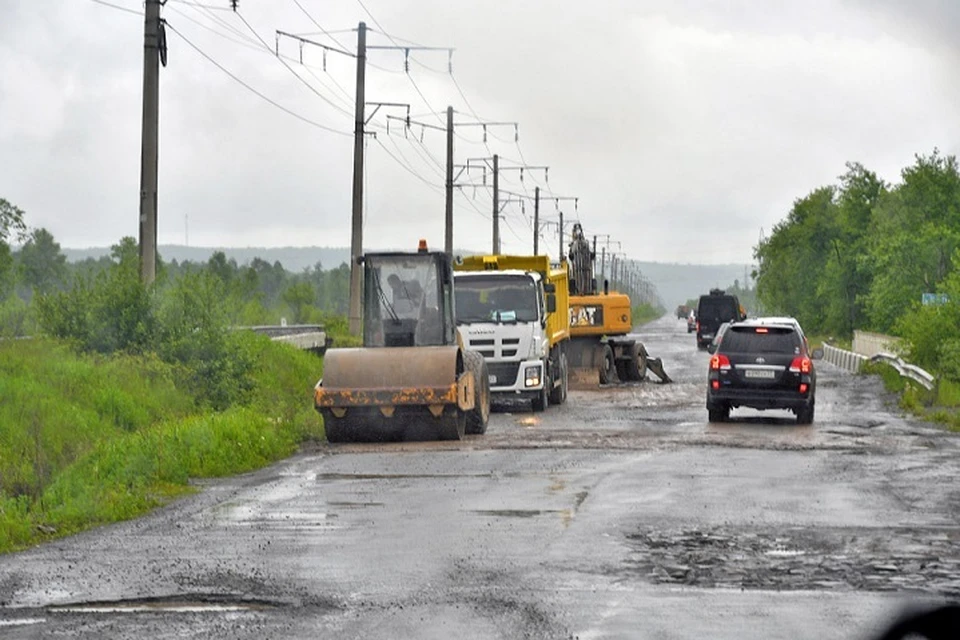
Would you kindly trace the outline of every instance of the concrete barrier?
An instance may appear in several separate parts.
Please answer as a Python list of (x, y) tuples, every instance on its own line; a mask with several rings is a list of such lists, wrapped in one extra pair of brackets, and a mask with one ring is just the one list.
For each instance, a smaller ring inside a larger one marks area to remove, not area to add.
[(824, 360), (832, 364), (852, 373), (859, 373), (864, 362), (868, 360), (865, 356), (824, 343), (823, 347), (824, 351)]
[(881, 353), (895, 353), (899, 351), (898, 347), (899, 339), (893, 336), (865, 331), (857, 330), (854, 333), (852, 345), (852, 351), (869, 358)]

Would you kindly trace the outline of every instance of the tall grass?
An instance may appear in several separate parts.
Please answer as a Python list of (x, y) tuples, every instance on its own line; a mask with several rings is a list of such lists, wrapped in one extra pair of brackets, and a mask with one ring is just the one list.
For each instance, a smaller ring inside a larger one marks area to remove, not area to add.
[(321, 422), (311, 406), (310, 390), (322, 372), (318, 357), (252, 334), (239, 334), (236, 339), (251, 361), (252, 386), (243, 403), (218, 412), (197, 401), (180, 369), (149, 355), (80, 355), (64, 344), (52, 340), (0, 341), (0, 552), (19, 548), (46, 538), (72, 533), (91, 526), (135, 517), (189, 490), (189, 478), (219, 476), (255, 469), (292, 453), (303, 440), (323, 437)]

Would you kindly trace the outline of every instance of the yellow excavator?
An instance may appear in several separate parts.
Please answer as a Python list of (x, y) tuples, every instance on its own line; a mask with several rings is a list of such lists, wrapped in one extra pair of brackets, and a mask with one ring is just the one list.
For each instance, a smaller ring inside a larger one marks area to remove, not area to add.
[(601, 385), (606, 384), (644, 380), (648, 371), (655, 374), (664, 384), (672, 381), (666, 373), (660, 358), (650, 358), (638, 336), (632, 335), (632, 310), (629, 295), (610, 290), (607, 282), (599, 291), (593, 273), (594, 255), (579, 223), (574, 223), (569, 250), (570, 278), (570, 344), (568, 348), (568, 362), (575, 379), (585, 383), (596, 379)]
[(480, 353), (466, 350), (457, 329), (454, 306), (454, 280), (450, 257), (442, 252), (430, 252), (422, 239), (417, 253), (368, 253), (361, 257), (364, 286), (363, 323), (363, 347), (328, 349), (324, 359), (324, 373), (314, 390), (315, 409), (322, 415), (328, 442), (368, 442), (406, 440), (459, 440), (465, 433), (482, 434), (486, 430), (490, 408), (490, 389), (486, 363)]

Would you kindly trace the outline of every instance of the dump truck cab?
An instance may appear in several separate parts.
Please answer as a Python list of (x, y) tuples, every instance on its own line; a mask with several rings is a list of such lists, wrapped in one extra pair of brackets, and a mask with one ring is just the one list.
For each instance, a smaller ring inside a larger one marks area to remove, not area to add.
[(369, 253), (360, 258), (364, 273), (363, 347), (328, 350), (324, 360), (324, 375), (314, 389), (315, 408), (323, 416), (326, 435), (329, 442), (360, 441), (459, 439), (466, 433), (483, 434), (489, 415), (489, 381), (485, 363), (480, 354), (462, 349), (455, 321), (452, 265), (446, 253), (428, 251), (424, 241), (417, 253), (384, 252)]
[(567, 306), (568, 276), (565, 266), (551, 265), (547, 256), (491, 256), (466, 257), (455, 266), (456, 318), (467, 349), (477, 350), (486, 359), (492, 395), (501, 399), (518, 399), (530, 401), (534, 409), (540, 411), (550, 405), (564, 402), (567, 394), (566, 346), (570, 336)]

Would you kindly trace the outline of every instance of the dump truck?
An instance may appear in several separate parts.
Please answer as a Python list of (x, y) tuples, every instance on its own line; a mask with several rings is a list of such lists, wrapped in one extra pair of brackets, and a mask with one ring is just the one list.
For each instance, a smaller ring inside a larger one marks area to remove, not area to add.
[(445, 252), (429, 252), (424, 240), (416, 253), (389, 252), (364, 254), (359, 260), (363, 268), (363, 342), (361, 348), (336, 348), (328, 350), (324, 359), (324, 373), (314, 390), (315, 408), (322, 416), (328, 442), (412, 440), (459, 440), (465, 433), (484, 434), (490, 411), (490, 386), (486, 362), (478, 352), (466, 349), (455, 322), (454, 280), (451, 259)]
[(561, 404), (566, 401), (568, 385), (567, 347), (570, 342), (568, 276), (566, 265), (551, 266), (548, 256), (483, 255), (463, 258), (454, 265), (457, 321), (467, 348), (478, 351), (486, 361), (493, 398), (518, 398), (530, 401), (534, 411), (544, 411), (549, 404)]
[(671, 382), (659, 358), (651, 358), (639, 338), (632, 334), (632, 307), (629, 295), (610, 290), (607, 281), (599, 291), (593, 272), (594, 253), (584, 235), (580, 223), (574, 223), (569, 249), (570, 279), (571, 283), (570, 304), (570, 329), (571, 337), (568, 353), (569, 364), (577, 379), (586, 382), (596, 379), (601, 384), (644, 380), (648, 371), (652, 372), (664, 383)]

